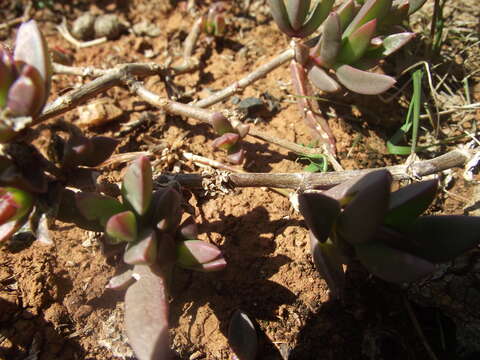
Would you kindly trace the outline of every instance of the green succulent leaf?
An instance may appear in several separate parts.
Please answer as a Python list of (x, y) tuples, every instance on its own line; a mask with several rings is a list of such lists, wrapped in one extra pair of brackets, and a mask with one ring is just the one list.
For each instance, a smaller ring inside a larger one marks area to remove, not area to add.
[(287, 14), (289, 19), (289, 22), (294, 31), (298, 31), (303, 24), (308, 13), (310, 6), (310, 0), (287, 0), (286, 5)]
[(374, 243), (360, 244), (355, 245), (356, 254), (361, 263), (373, 274), (382, 279), (389, 282), (399, 283), (416, 281), (435, 271), (435, 265), (424, 259), (379, 243), (373, 242)]
[(268, 4), (269, 4), (272, 16), (275, 22), (281, 31), (290, 36), (294, 36), (295, 32), (292, 27), (290, 23), (288, 14), (285, 5), (284, 0), (268, 0)]
[(144, 215), (147, 211), (151, 202), (153, 186), (152, 170), (150, 162), (146, 156), (140, 156), (130, 164), (122, 180), (122, 193), (123, 197), (132, 207), (139, 216)]
[(359, 94), (370, 95), (376, 95), (384, 92), (390, 88), (396, 83), (395, 79), (389, 76), (360, 70), (348, 65), (342, 65), (336, 69), (336, 75), (339, 81), (348, 89)]
[(214, 148), (218, 148), (222, 149), (227, 150), (231, 148), (239, 141), (240, 137), (240, 135), (236, 133), (226, 133), (215, 139), (212, 143), (212, 147)]
[(418, 218), (429, 206), (433, 200), (436, 194), (438, 186), (438, 180), (431, 180), (414, 183), (404, 187), (390, 194), (390, 201), (388, 213), (384, 220), (384, 223), (393, 227), (402, 227), (410, 224)]
[(120, 240), (120, 241), (131, 242), (135, 241), (137, 236), (137, 223), (136, 218), (134, 213), (130, 211), (125, 211), (114, 215), (107, 221), (106, 226), (106, 233), (113, 238)]
[(75, 194), (76, 204), (80, 212), (85, 219), (92, 221), (92, 220), (99, 221), (102, 226), (105, 226), (109, 218), (116, 214), (120, 213), (127, 210), (124, 205), (114, 198), (108, 196), (95, 193), (85, 192), (80, 192)]
[(248, 315), (240, 310), (236, 310), (231, 319), (229, 324), (228, 335), (228, 342), (230, 347), (238, 360), (255, 360), (257, 353), (258, 343), (257, 334), (253, 323), (248, 316)]
[(480, 244), (480, 217), (474, 217), (455, 215), (447, 216), (427, 216), (421, 217), (403, 232), (408, 240), (408, 251), (413, 254), (435, 263), (449, 261)]
[(337, 230), (342, 236), (346, 240), (351, 244), (365, 243), (371, 241), (378, 228), (382, 223), (388, 209), (388, 207), (392, 177), (390, 173), (386, 170), (377, 170), (369, 173), (360, 178), (356, 183), (352, 185), (346, 194), (350, 199), (338, 219), (337, 224)]
[(310, 35), (317, 30), (327, 17), (331, 10), (335, 1), (336, 0), (318, 0), (311, 12), (309, 14), (306, 20), (301, 29), (296, 32), (295, 36), (302, 38), (306, 37)]
[(4, 54), (2, 49), (0, 47), (0, 109), (5, 107), (7, 103), (8, 90), (12, 84), (14, 80), (13, 68), (3, 61)]
[(29, 213), (32, 209), (34, 202), (34, 197), (30, 193), (23, 190), (11, 187), (0, 187), (0, 224), (3, 224), (9, 221), (14, 221), (19, 219), (23, 217)]
[(338, 55), (337, 62), (344, 64), (350, 64), (355, 62), (362, 57), (369, 46), (372, 38), (375, 33), (377, 25), (377, 20), (373, 19), (363, 25), (357, 29), (350, 35), (344, 39), (341, 49)]
[(345, 274), (343, 268), (343, 259), (338, 247), (329, 240), (322, 243), (315, 237), (310, 230), (310, 243), (311, 253), (317, 270), (327, 283), (331, 293), (331, 296), (336, 299), (340, 299), (343, 297), (345, 284)]
[(390, 10), (392, 5), (392, 0), (367, 0), (365, 3), (343, 33), (343, 38), (347, 38), (356, 30), (368, 22), (374, 19), (378, 19), (379, 23), (382, 18), (386, 16)]
[(157, 240), (155, 231), (151, 230), (147, 230), (139, 236), (138, 242), (134, 243), (128, 243), (126, 250), (123, 257), (124, 262), (131, 265), (152, 265), (156, 261), (157, 257)]
[(345, 2), (336, 10), (339, 18), (341, 31), (343, 32), (348, 25), (352, 20), (354, 17), (356, 13), (356, 9), (355, 2), (354, 0), (349, 0)]
[(341, 209), (338, 201), (325, 195), (321, 192), (317, 190), (309, 190), (298, 195), (299, 205), (299, 209), (305, 220), (308, 227), (318, 241), (325, 242), (330, 235), (335, 222), (340, 214)]

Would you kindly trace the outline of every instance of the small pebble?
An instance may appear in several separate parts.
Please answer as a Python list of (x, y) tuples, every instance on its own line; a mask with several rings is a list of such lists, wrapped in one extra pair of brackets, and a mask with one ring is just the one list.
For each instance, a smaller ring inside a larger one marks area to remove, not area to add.
[(121, 25), (117, 16), (112, 14), (105, 15), (98, 16), (94, 24), (95, 38), (107, 37), (110, 41), (111, 40), (118, 38), (120, 34), (122, 29), (122, 25)]
[(89, 40), (93, 38), (94, 34), (94, 30), (95, 16), (89, 13), (86, 13), (81, 16), (77, 18), (73, 24), (71, 32), (74, 37), (80, 40)]

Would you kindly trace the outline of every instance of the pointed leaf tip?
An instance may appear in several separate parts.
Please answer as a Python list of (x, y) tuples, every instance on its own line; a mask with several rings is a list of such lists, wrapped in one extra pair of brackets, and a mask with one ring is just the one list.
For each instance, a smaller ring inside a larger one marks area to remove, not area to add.
[(136, 218), (133, 212), (129, 211), (125, 211), (114, 215), (107, 221), (106, 226), (106, 233), (110, 236), (121, 241), (130, 242), (135, 241), (137, 234), (137, 225)]
[(386, 91), (396, 83), (395, 79), (389, 76), (360, 70), (348, 65), (343, 65), (336, 69), (336, 74), (338, 79), (345, 87), (354, 92), (366, 95), (377, 95)]
[(122, 193), (124, 198), (132, 207), (138, 215), (144, 215), (147, 211), (151, 202), (153, 186), (152, 171), (149, 159), (144, 156), (140, 156), (130, 164), (126, 172), (122, 181)]
[(229, 324), (228, 335), (228, 341), (231, 348), (238, 360), (253, 360), (256, 358), (258, 342), (255, 326), (246, 313), (245, 313), (240, 310), (236, 310), (231, 319)]

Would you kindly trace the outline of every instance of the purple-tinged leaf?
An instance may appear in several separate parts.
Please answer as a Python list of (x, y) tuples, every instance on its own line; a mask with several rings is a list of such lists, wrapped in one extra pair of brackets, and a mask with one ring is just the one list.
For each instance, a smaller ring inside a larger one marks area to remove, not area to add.
[(279, 29), (286, 34), (291, 37), (295, 36), (295, 32), (292, 27), (290, 23), (288, 14), (285, 5), (284, 0), (268, 0), (268, 4), (269, 4), (272, 16)]
[(189, 216), (180, 226), (178, 232), (179, 236), (184, 239), (187, 240), (193, 240), (198, 238), (198, 226), (193, 217)]
[(328, 67), (332, 67), (336, 60), (340, 50), (342, 41), (341, 40), (341, 31), (340, 18), (336, 12), (332, 12), (328, 17), (325, 22), (323, 29), (321, 41), (320, 51), (320, 55), (323, 61)]
[(173, 265), (176, 260), (176, 244), (174, 238), (170, 234), (164, 233), (157, 233), (158, 237), (157, 242), (157, 259), (156, 263), (162, 266), (169, 265)]
[(355, 15), (356, 11), (356, 8), (354, 0), (349, 0), (345, 2), (336, 10), (336, 11), (339, 17), (341, 31), (343, 31), (352, 20)]
[(7, 240), (19, 230), (26, 221), (26, 217), (24, 218), (10, 221), (0, 225), (0, 244), (5, 241)]
[(364, 243), (370, 241), (385, 217), (388, 208), (391, 182), (392, 178), (391, 174), (385, 170), (380, 170), (371, 172), (364, 176), (349, 189), (346, 195), (350, 199), (337, 221), (337, 230), (342, 236), (346, 240), (351, 244), (355, 244)]
[(435, 271), (435, 265), (428, 261), (418, 257), (379, 243), (369, 243), (367, 244), (357, 244), (355, 247), (356, 254), (361, 263), (373, 274), (382, 279), (389, 282), (399, 283), (416, 281)]
[(81, 165), (85, 166), (94, 167), (99, 165), (109, 158), (115, 150), (118, 144), (118, 140), (108, 137), (101, 136), (97, 136), (90, 139), (92, 144), (93, 150), (93, 154), (84, 160)]
[[(52, 71), (51, 62), (47, 44), (36, 23), (33, 19), (29, 21), (25, 23), (22, 23), (18, 31), (15, 44), (14, 59), (17, 62), (28, 64), (35, 68), (39, 73), (41, 77), (45, 94), (49, 94)], [(42, 98), (42, 102), (46, 102), (46, 98)]]
[(155, 231), (151, 230), (147, 230), (147, 231), (139, 236), (139, 241), (135, 243), (128, 243), (126, 250), (123, 257), (124, 262), (131, 265), (152, 265), (156, 261), (157, 257), (157, 240)]
[(234, 127), (233, 129), (232, 125), (224, 115), (220, 112), (215, 112), (212, 116), (210, 121), (211, 125), (214, 129), (219, 135), (222, 135), (229, 132), (235, 132)]
[(13, 83), (8, 92), (7, 107), (14, 116), (32, 116), (36, 114), (43, 104), (42, 102), (45, 94), (43, 89), (37, 87), (36, 77), (40, 76), (38, 73), (32, 66), (25, 66), (19, 78)]
[(395, 79), (389, 76), (381, 74), (373, 73), (356, 69), (348, 65), (343, 65), (336, 69), (336, 74), (338, 79), (345, 87), (354, 92), (366, 95), (376, 95), (384, 92), (390, 88), (396, 83)]
[(34, 200), (33, 196), (29, 193), (25, 191), (16, 188), (10, 187), (0, 187), (0, 224), (3, 224), (8, 221), (13, 221), (23, 217), (30, 212), (33, 206)]
[(246, 124), (241, 124), (240, 122), (235, 128), (235, 129), (239, 135), (242, 139), (247, 135), (250, 129), (250, 125)]
[(374, 19), (380, 20), (387, 15), (391, 8), (392, 4), (392, 0), (367, 0), (365, 3), (343, 33), (343, 38), (349, 37), (355, 30), (359, 28), (366, 23)]
[(125, 326), (129, 342), (136, 356), (140, 360), (167, 360), (172, 358), (169, 342), (168, 322), (169, 312), (169, 302), (165, 277), (160, 270), (153, 272), (149, 266), (144, 266), (136, 265), (133, 272), (138, 275), (138, 280), (128, 288), (125, 297)]
[(158, 230), (169, 232), (175, 232), (180, 223), (183, 211), (182, 204), (183, 199), (181, 194), (174, 188), (170, 186), (155, 192), (152, 202), (152, 212), (153, 224), (157, 226)]
[(77, 226), (81, 228), (86, 230), (99, 232), (104, 231), (104, 227), (98, 219), (90, 220), (86, 219), (83, 215), (78, 206), (76, 194), (72, 191), (68, 189), (62, 189), (56, 200), (58, 203), (58, 208), (54, 215), (57, 220), (68, 223), (73, 223)]
[(139, 216), (144, 215), (147, 211), (151, 202), (153, 186), (152, 171), (150, 162), (146, 156), (140, 156), (130, 164), (122, 180), (122, 194), (124, 198), (132, 207)]
[(94, 155), (93, 146), (90, 139), (82, 135), (74, 134), (68, 138), (63, 148), (63, 156), (61, 160), (62, 167), (71, 168), (83, 164), (90, 156)]
[(410, 224), (427, 209), (435, 197), (438, 186), (438, 180), (431, 180), (414, 183), (404, 187), (390, 194), (390, 201), (388, 213), (384, 220), (384, 223), (393, 227), (402, 227)]
[(214, 149), (218, 148), (222, 149), (227, 150), (234, 146), (238, 141), (240, 138), (239, 134), (233, 133), (226, 133), (217, 138), (212, 142), (212, 146)]
[(135, 282), (135, 278), (133, 276), (134, 272), (132, 270), (128, 270), (128, 271), (122, 273), (111, 278), (106, 286), (107, 289), (109, 289), (117, 291), (125, 290), (126, 289)]
[(449, 216), (427, 216), (421, 217), (405, 231), (405, 235), (409, 242), (408, 251), (413, 254), (435, 263), (449, 261), (480, 244), (480, 217), (453, 215)]
[(246, 151), (243, 149), (239, 147), (235, 147), (231, 149), (230, 148), (227, 158), (230, 163), (236, 165), (238, 165), (242, 164), (245, 158)]
[(325, 195), (321, 191), (315, 190), (309, 190), (298, 195), (299, 205), (299, 209), (305, 220), (308, 227), (318, 241), (325, 242), (330, 235), (334, 224), (340, 213), (341, 209), (338, 201)]
[(333, 93), (338, 92), (341, 88), (341, 86), (323, 70), (323, 69), (316, 65), (313, 65), (308, 69), (307, 76), (311, 83), (317, 88), (321, 90), (329, 93)]
[(236, 310), (231, 319), (229, 324), (228, 335), (228, 344), (238, 360), (254, 360), (257, 354), (258, 342), (255, 326), (246, 313), (245, 313), (240, 310)]
[(377, 24), (377, 20), (373, 19), (363, 25), (357, 29), (343, 41), (342, 47), (338, 56), (337, 61), (344, 64), (349, 64), (353, 63), (361, 58), (369, 46), (372, 38), (376, 30)]
[(296, 32), (295, 36), (300, 38), (306, 37), (310, 35), (317, 30), (327, 17), (331, 10), (335, 1), (336, 0), (318, 0), (309, 15), (301, 29)]
[[(177, 262), (179, 266), (188, 269), (202, 271), (213, 271), (222, 269), (226, 264), (225, 260), (223, 259), (221, 251), (215, 245), (199, 240), (188, 240), (177, 243), (177, 247), (176, 251), (177, 255)], [(213, 268), (210, 264), (213, 263)]]
[(310, 247), (313, 260), (318, 271), (329, 287), (332, 298), (339, 299), (343, 298), (345, 283), (345, 275), (342, 264), (343, 260), (338, 248), (329, 240), (322, 243), (316, 238), (314, 234), (310, 230), (309, 234), (310, 238)]
[(299, 30), (303, 24), (307, 16), (310, 6), (310, 0), (288, 0), (286, 3), (286, 7), (287, 13), (289, 20), (289, 22), (294, 31)]
[(75, 193), (76, 200), (76, 204), (81, 214), (88, 220), (95, 220), (100, 222), (104, 227), (110, 217), (126, 210), (125, 206), (115, 199), (108, 196), (95, 193), (84, 192)]
[(426, 1), (427, 0), (408, 0), (409, 8), (409, 9), (408, 15), (410, 15), (417, 11), (423, 6)]
[(120, 240), (120, 241), (131, 242), (135, 241), (137, 236), (137, 225), (136, 218), (134, 213), (130, 211), (125, 211), (114, 215), (107, 221), (106, 226), (106, 233), (111, 237)]

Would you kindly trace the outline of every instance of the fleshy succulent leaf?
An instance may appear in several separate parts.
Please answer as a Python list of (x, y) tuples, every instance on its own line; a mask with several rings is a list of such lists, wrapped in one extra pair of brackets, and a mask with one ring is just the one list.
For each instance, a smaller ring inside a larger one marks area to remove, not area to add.
[(321, 90), (326, 92), (333, 93), (338, 92), (342, 87), (332, 78), (326, 73), (327, 72), (318, 66), (314, 65), (308, 69), (307, 76), (311, 83), (317, 88)]
[(95, 220), (100, 222), (104, 226), (110, 217), (118, 213), (125, 211), (126, 209), (124, 205), (114, 198), (108, 196), (95, 193), (83, 192), (76, 193), (76, 204), (81, 214), (88, 220)]
[(159, 271), (152, 271), (151, 267), (143, 265), (138, 265), (134, 267), (134, 273), (139, 279), (128, 288), (125, 297), (125, 326), (129, 341), (136, 356), (140, 360), (171, 359), (171, 351), (169, 345), (169, 336), (168, 327), (169, 301), (165, 276)]
[(136, 240), (137, 232), (137, 225), (136, 218), (134, 213), (130, 211), (125, 211), (114, 215), (107, 221), (105, 230), (107, 234), (113, 238), (123, 241), (128, 242), (132, 242)]
[(374, 19), (382, 19), (389, 11), (392, 5), (392, 0), (367, 0), (345, 30), (343, 34), (343, 38), (349, 37), (355, 30), (359, 28), (366, 23)]
[(342, 31), (345, 30), (345, 29), (352, 20), (355, 15), (356, 11), (355, 3), (354, 0), (349, 0), (345, 2), (336, 10), (336, 11), (338, 15), (340, 23), (340, 27)]
[(127, 270), (127, 271), (115, 276), (111, 278), (106, 286), (107, 289), (109, 289), (117, 291), (124, 290), (126, 289), (135, 282), (135, 278), (133, 276), (133, 270)]
[(150, 265), (154, 263), (157, 257), (157, 240), (156, 236), (155, 231), (151, 230), (147, 230), (139, 236), (139, 240), (135, 243), (128, 243), (126, 250), (123, 257), (124, 262), (131, 265)]
[(324, 24), (321, 41), (320, 51), (321, 57), (324, 63), (330, 67), (335, 63), (341, 47), (341, 29), (340, 18), (336, 12), (332, 12), (327, 18)]
[(159, 230), (168, 232), (175, 231), (180, 223), (183, 211), (181, 206), (182, 204), (182, 195), (174, 188), (169, 186), (154, 193), (152, 210), (153, 222)]
[(411, 253), (435, 263), (449, 261), (480, 244), (480, 217), (455, 215), (447, 216), (422, 216), (405, 231), (405, 236), (409, 241), (407, 250)]
[(240, 135), (236, 133), (226, 133), (215, 139), (212, 143), (212, 147), (214, 148), (218, 148), (222, 149), (227, 150), (234, 146), (238, 141), (240, 139)]
[(93, 154), (84, 160), (81, 165), (85, 166), (94, 167), (99, 165), (110, 157), (115, 150), (118, 144), (118, 140), (108, 137), (101, 136), (97, 136), (90, 139), (92, 144), (93, 150)]
[(27, 220), (27, 217), (25, 217), (20, 219), (9, 221), (1, 225), (0, 226), (0, 244), (5, 241), (7, 240), (19, 230)]
[(383, 41), (383, 46), (382, 44), (383, 49), (382, 56), (385, 57), (390, 55), (402, 47), (410, 41), (415, 37), (415, 33), (408, 32), (399, 33), (390, 35), (386, 37)]
[(147, 211), (151, 202), (153, 186), (152, 170), (150, 162), (146, 156), (140, 156), (130, 164), (122, 180), (122, 193), (124, 198), (132, 207), (138, 215), (144, 215)]
[(342, 266), (343, 261), (338, 248), (329, 240), (322, 243), (315, 237), (310, 230), (310, 243), (311, 253), (317, 270), (327, 283), (333, 298), (340, 299), (343, 297), (345, 282), (345, 274)]
[(38, 72), (32, 67), (27, 65), (24, 68), (19, 78), (15, 80), (15, 81), (9, 89), (8, 94), (7, 107), (14, 116), (30, 116), (35, 115), (37, 111), (43, 104), (38, 100), (44, 98), (44, 89), (38, 87)]
[(331, 233), (333, 226), (341, 211), (340, 205), (337, 200), (334, 199), (325, 195), (321, 192), (316, 190), (312, 190), (301, 193), (298, 197), (299, 203), (299, 209), (303, 216), (308, 227), (318, 241), (325, 242)]
[(11, 67), (2, 60), (3, 56), (3, 51), (0, 47), (0, 109), (5, 107), (7, 103), (8, 90), (12, 84), (14, 80), (14, 75)]
[(210, 122), (215, 131), (220, 135), (222, 135), (229, 132), (234, 133), (235, 131), (232, 125), (224, 115), (220, 112), (217, 112), (213, 114)]
[(296, 32), (295, 36), (303, 38), (308, 36), (317, 30), (327, 17), (331, 10), (333, 6), (335, 0), (318, 0), (309, 14), (301, 29)]
[(302, 26), (307, 15), (310, 7), (310, 0), (287, 0), (286, 5), (287, 14), (289, 19), (289, 22), (294, 31), (299, 30), (301, 26)]
[(388, 209), (391, 182), (392, 178), (391, 174), (385, 170), (377, 170), (369, 173), (361, 178), (348, 190), (347, 195), (351, 198), (340, 215), (337, 222), (337, 230), (345, 240), (352, 244), (364, 243), (372, 240), (374, 234), (383, 221)]
[(376, 30), (377, 20), (373, 19), (363, 25), (357, 29), (344, 39), (340, 52), (338, 55), (337, 62), (345, 64), (349, 64), (353, 63), (361, 58), (367, 49), (374, 34)]
[(198, 235), (198, 228), (197, 224), (192, 216), (189, 216), (180, 226), (178, 232), (180, 236), (181, 237), (186, 240), (192, 240), (197, 239)]
[(29, 193), (25, 191), (16, 188), (8, 187), (0, 188), (0, 224), (3, 224), (8, 221), (13, 221), (23, 217), (30, 212), (33, 206), (34, 200), (33, 196)]
[(383, 280), (396, 283), (411, 282), (421, 279), (435, 270), (435, 265), (424, 259), (379, 243), (373, 242), (374, 243), (360, 244), (355, 246), (356, 255), (361, 262), (369, 271)]
[(348, 89), (359, 94), (370, 95), (376, 95), (384, 92), (390, 88), (396, 83), (395, 79), (389, 76), (360, 70), (348, 65), (342, 65), (336, 69), (336, 74), (339, 81)]
[(256, 358), (258, 343), (257, 334), (253, 323), (248, 316), (248, 315), (240, 310), (236, 310), (231, 319), (229, 324), (228, 335), (228, 344), (238, 360), (253, 360)]
[(390, 201), (388, 213), (384, 221), (385, 224), (395, 227), (402, 227), (410, 224), (428, 208), (435, 196), (438, 186), (438, 180), (429, 180), (415, 183), (404, 187), (390, 194)]
[(269, 4), (272, 16), (275, 22), (281, 31), (290, 36), (294, 36), (295, 32), (292, 27), (290, 23), (288, 14), (285, 5), (284, 0), (268, 0), (268, 4)]
[(226, 264), (225, 260), (223, 259), (221, 251), (215, 245), (199, 240), (188, 240), (177, 243), (177, 262), (179, 266), (188, 269), (202, 271), (215, 271), (223, 269)]
[(236, 165), (240, 165), (244, 161), (246, 152), (244, 149), (239, 146), (235, 146), (229, 149), (227, 158), (230, 163)]

